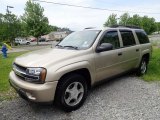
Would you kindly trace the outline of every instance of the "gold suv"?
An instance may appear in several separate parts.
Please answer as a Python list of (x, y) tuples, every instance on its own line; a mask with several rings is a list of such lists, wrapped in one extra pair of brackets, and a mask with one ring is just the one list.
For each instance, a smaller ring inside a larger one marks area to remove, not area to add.
[(38, 102), (47, 102), (54, 101), (64, 110), (70, 111), (78, 109), (84, 102), (86, 98), (88, 90), (99, 81), (124, 73), (131, 70), (136, 69), (137, 75), (142, 75), (146, 73), (147, 69), (148, 62), (151, 55), (151, 44), (144, 30), (136, 27), (122, 26), (116, 26), (112, 27), (103, 29), (86, 29), (82, 31), (74, 32), (65, 38), (53, 48), (45, 49), (28, 53), (16, 58), (13, 64), (13, 71), (11, 71), (9, 77), (11, 86), (16, 89), (20, 96), (31, 101)]

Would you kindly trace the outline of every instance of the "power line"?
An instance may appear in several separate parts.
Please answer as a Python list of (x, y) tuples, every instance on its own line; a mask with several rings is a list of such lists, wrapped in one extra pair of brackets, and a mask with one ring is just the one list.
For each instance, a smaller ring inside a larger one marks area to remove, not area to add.
[(140, 12), (128, 11), (123, 10), (111, 9), (102, 8), (94, 7), (85, 6), (77, 5), (63, 3), (55, 2), (46, 1), (42, 0), (32, 0), (35, 1), (40, 2), (53, 4), (66, 6), (75, 7), (83, 8), (90, 9), (101, 10), (106, 11), (119, 12), (124, 12), (137, 13), (151, 14), (160, 14), (160, 13), (144, 12)]

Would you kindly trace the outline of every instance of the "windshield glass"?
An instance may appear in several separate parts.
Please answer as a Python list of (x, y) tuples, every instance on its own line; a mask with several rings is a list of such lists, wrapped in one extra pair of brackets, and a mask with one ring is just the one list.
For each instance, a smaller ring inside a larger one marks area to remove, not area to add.
[(87, 31), (83, 30), (85, 31), (74, 32), (69, 35), (60, 42), (57, 46), (64, 47), (76, 48), (81, 49), (89, 48), (92, 44), (96, 38), (98, 34), (100, 31), (98, 30), (89, 30)]

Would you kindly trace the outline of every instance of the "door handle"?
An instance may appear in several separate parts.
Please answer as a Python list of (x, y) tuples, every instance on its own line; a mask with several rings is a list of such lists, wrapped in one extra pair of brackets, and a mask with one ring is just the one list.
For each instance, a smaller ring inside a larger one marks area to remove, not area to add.
[(119, 51), (118, 56), (121, 56), (122, 54), (122, 52), (120, 52)]
[(138, 50), (140, 49), (136, 49), (136, 52), (140, 51)]

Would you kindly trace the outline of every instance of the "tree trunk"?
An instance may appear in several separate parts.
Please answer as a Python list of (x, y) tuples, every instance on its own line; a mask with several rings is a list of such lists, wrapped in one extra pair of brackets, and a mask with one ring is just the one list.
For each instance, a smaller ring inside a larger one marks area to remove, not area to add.
[(38, 37), (36, 37), (37, 41), (37, 45), (39, 45), (39, 42)]

